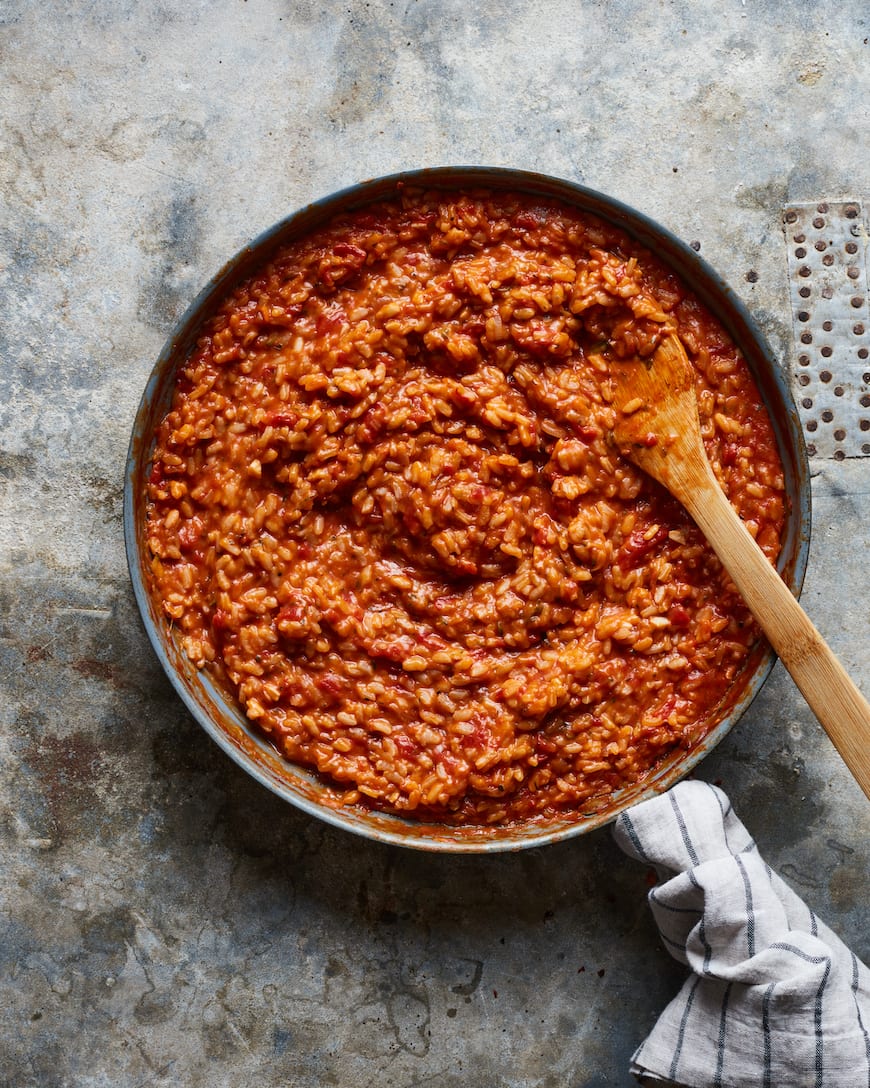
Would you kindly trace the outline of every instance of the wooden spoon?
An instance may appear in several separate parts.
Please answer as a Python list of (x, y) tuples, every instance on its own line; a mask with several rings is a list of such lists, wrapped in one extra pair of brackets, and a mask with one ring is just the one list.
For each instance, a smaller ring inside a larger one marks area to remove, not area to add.
[(612, 362), (611, 373), (615, 386), (613, 405), (618, 414), (613, 436), (622, 453), (665, 487), (685, 507), (708, 540), (760, 626), (865, 794), (870, 798), (870, 707), (742, 522), (721, 489), (708, 462), (702, 440), (692, 367), (677, 336), (669, 335), (649, 359)]

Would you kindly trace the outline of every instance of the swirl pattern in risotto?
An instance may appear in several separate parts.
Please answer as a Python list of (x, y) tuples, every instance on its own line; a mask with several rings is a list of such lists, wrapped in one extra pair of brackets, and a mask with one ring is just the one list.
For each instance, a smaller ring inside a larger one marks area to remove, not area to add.
[(784, 515), (783, 476), (768, 417), (742, 358), (725, 331), (675, 275), (616, 228), (557, 203), (500, 193), (412, 192), (343, 217), (285, 248), (228, 296), (205, 325), (179, 376), (171, 409), (158, 429), (149, 482), (147, 526), (154, 589), (194, 664), (219, 673), (257, 726), (288, 759), (318, 769), (340, 802), (459, 824), (563, 818), (644, 777), (668, 753), (702, 740), (759, 635), (745, 607), (701, 534), (676, 502), (618, 453), (611, 440), (609, 360), (652, 353), (662, 336), (677, 331), (693, 363), (706, 450), (725, 492), (771, 561), (778, 555)]

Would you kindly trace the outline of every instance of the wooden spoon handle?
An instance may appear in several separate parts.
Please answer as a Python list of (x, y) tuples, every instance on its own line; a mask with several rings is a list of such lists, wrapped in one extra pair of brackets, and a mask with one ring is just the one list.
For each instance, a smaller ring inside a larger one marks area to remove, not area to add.
[(743, 524), (710, 471), (708, 483), (702, 489), (696, 488), (679, 497), (708, 539), (757, 621), (863, 791), (870, 799), (870, 706)]

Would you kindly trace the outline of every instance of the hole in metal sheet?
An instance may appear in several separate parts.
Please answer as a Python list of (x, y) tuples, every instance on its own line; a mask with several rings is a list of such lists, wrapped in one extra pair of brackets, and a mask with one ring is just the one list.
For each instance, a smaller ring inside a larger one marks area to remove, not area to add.
[(845, 459), (845, 454), (843, 450), (839, 449), (834, 452), (833, 456), (836, 461), (841, 461)]
[(810, 314), (806, 311), (800, 311), (797, 316), (799, 321), (803, 322), (807, 322), (810, 318)]
[(854, 266), (850, 266), (847, 270), (847, 276), (851, 279), (856, 279), (859, 277), (860, 273), (858, 268)]
[(856, 254), (858, 248), (856, 243), (852, 242), (848, 242), (845, 246), (845, 251), (850, 254)]
[(859, 426), (862, 431), (870, 430), (870, 420), (866, 419), (861, 419), (859, 422)]
[(823, 422), (832, 422), (834, 415), (831, 410), (826, 410), (821, 413), (821, 418)]
[(810, 458), (814, 457), (817, 452), (817, 447), (811, 443), (807, 445), (807, 453)]
[(834, 438), (838, 441), (842, 442), (845, 438), (846, 434), (845, 430), (841, 429), (834, 430)]
[(868, 348), (860, 348), (857, 353), (859, 359), (864, 360), (868, 358)]
[(851, 299), (851, 304), (853, 308), (859, 308), (863, 305), (864, 299), (860, 296), (856, 296)]
[(824, 240), (819, 240), (815, 242), (814, 246), (817, 251), (821, 252), (826, 249), (827, 244)]
[(822, 297), (828, 300), (832, 298), (834, 293), (833, 289), (830, 285), (826, 285), (822, 291)]
[(830, 358), (832, 354), (832, 349), (829, 345), (825, 345), (820, 349), (820, 353), (824, 358)]
[(866, 383), (870, 383), (870, 373), (864, 373), (862, 376), (862, 380), (866, 385)]
[(787, 211), (784, 217), (786, 223), (794, 223), (797, 219), (797, 214), (793, 211)]
[(817, 421), (813, 420), (809, 420), (806, 424), (806, 429), (811, 432), (815, 432), (818, 427)]
[(795, 252), (795, 256), (799, 258), (805, 258), (807, 250), (801, 246), (801, 247), (796, 248)]
[(820, 216), (813, 219), (813, 226), (819, 229), (825, 226), (825, 220)]
[(803, 354), (798, 357), (798, 361), (800, 365), (807, 366), (810, 364), (810, 358), (807, 354)]
[(866, 454), (870, 454), (870, 444), (866, 443), (862, 445), (862, 453)]
[(798, 244), (804, 243), (805, 239), (805, 234), (801, 233), (794, 236), (794, 242)]
[(842, 386), (837, 386), (834, 390), (834, 395), (841, 398), (844, 394), (844, 390)]
[(806, 409), (811, 409), (813, 405), (813, 401), (812, 398), (807, 397), (802, 399), (802, 406)]
[(832, 321), (828, 320), (823, 323), (822, 328), (826, 331), (832, 331), (833, 327)]
[(853, 219), (857, 217), (859, 213), (859, 209), (857, 205), (853, 204), (848, 204), (844, 209), (844, 214), (846, 218)]
[(802, 374), (798, 376), (798, 381), (800, 385), (805, 386), (809, 384), (810, 378), (808, 374)]
[(811, 294), (811, 289), (807, 286), (803, 286), (805, 287), (800, 288), (799, 293), (800, 297), (805, 298), (809, 298)]
[(805, 332), (801, 334), (800, 339), (803, 344), (812, 344), (812, 334), (809, 332)]
[(829, 267), (833, 265), (834, 261), (833, 255), (829, 253), (822, 258), (822, 262), (825, 266)]
[(870, 406), (870, 395), (865, 394), (861, 396), (860, 401), (861, 406), (866, 408)]
[(829, 383), (832, 379), (832, 375), (830, 371), (822, 370), (819, 375), (820, 380), (825, 383)]
[(862, 335), (865, 331), (865, 326), (860, 322), (853, 325), (853, 333), (856, 335)]
[(811, 276), (811, 269), (807, 266), (802, 266), (799, 270), (799, 275), (805, 278)]

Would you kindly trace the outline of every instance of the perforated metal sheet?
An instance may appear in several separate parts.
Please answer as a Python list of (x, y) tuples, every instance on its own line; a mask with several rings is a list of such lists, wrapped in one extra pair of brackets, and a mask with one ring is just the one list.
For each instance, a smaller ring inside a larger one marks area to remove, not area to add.
[(795, 341), (792, 377), (794, 394), (806, 434), (808, 455), (817, 458), (843, 459), (870, 455), (870, 310), (868, 306), (867, 254), (868, 232), (861, 203), (853, 201), (790, 205), (783, 208)]

